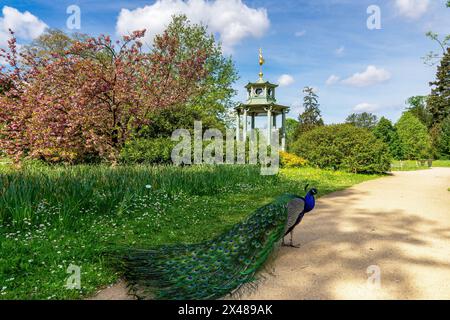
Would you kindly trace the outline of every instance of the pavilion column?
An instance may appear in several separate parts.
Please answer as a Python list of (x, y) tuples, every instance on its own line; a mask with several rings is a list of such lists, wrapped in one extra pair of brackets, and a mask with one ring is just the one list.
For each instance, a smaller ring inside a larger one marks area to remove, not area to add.
[(256, 116), (255, 113), (252, 113), (251, 118), (251, 129), (254, 130), (255, 130), (255, 119), (256, 121), (255, 116)]
[(236, 140), (239, 141), (240, 141), (240, 112), (241, 111), (237, 110), (237, 116), (236, 123), (237, 121), (236, 128)]
[(246, 108), (244, 108), (244, 115), (243, 132), (243, 141), (246, 142), (247, 140), (247, 136), (248, 130), (247, 125), (248, 127), (248, 109)]
[(277, 127), (277, 115), (275, 114), (273, 114), (273, 128), (276, 129)]
[(284, 109), (282, 112), (282, 151), (286, 151), (286, 112)]
[(270, 107), (266, 109), (267, 113), (267, 143), (270, 144), (271, 142), (272, 124), (272, 108)]

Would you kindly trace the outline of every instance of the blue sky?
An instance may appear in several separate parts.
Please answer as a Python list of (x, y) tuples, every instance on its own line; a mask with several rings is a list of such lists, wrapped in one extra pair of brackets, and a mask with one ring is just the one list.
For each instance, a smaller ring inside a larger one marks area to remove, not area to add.
[[(266, 61), (264, 68), (265, 79), (279, 84), (281, 75), (283, 85), (278, 89), (277, 96), (279, 102), (292, 107), (291, 117), (297, 117), (301, 110), (302, 88), (307, 85), (315, 87), (319, 96), (323, 115), (327, 123), (341, 122), (353, 111), (371, 111), (375, 114), (397, 120), (405, 107), (405, 101), (409, 96), (429, 94), (428, 82), (435, 78), (435, 67), (426, 66), (420, 58), (430, 51), (439, 49), (436, 44), (426, 38), (425, 33), (430, 30), (443, 34), (450, 34), (450, 9), (445, 8), (444, 0), (245, 0), (198, 0), (120, 1), (105, 0), (89, 1), (85, 0), (55, 1), (43, 0), (31, 1), (2, 0), (0, 7), (0, 37), (4, 37), (4, 29), (7, 24), (24, 29), (20, 41), (24, 43), (37, 36), (43, 26), (67, 30), (66, 21), (69, 16), (66, 12), (68, 5), (78, 5), (81, 11), (81, 32), (92, 34), (104, 33), (117, 35), (139, 27), (146, 27), (156, 32), (163, 28), (170, 14), (183, 11), (194, 21), (203, 21), (222, 40), (227, 54), (232, 54), (240, 76), (235, 88), (240, 92), (235, 100), (244, 100), (246, 94), (242, 89), (245, 84), (258, 78), (258, 49), (262, 46)], [(366, 22), (369, 17), (367, 9), (371, 4), (380, 8), (381, 29), (369, 30)], [(5, 14), (5, 6), (11, 8)]]

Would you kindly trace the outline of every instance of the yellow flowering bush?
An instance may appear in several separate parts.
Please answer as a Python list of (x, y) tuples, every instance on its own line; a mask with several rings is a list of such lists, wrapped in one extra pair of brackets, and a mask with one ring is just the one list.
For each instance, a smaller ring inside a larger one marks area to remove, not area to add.
[(280, 162), (282, 167), (289, 168), (302, 167), (307, 165), (308, 161), (305, 159), (294, 154), (293, 154), (286, 152), (280, 152)]

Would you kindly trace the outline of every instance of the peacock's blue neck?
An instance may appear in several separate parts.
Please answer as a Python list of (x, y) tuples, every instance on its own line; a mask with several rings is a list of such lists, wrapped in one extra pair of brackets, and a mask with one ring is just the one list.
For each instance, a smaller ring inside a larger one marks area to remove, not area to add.
[(315, 206), (315, 199), (314, 195), (310, 192), (306, 195), (305, 200), (305, 213), (309, 212), (313, 210)]

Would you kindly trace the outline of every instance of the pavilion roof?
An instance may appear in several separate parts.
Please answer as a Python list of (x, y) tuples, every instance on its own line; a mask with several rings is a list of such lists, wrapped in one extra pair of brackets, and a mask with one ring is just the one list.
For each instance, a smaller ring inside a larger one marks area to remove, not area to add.
[(236, 106), (236, 111), (241, 112), (245, 108), (247, 108), (249, 113), (261, 114), (265, 114), (267, 113), (266, 109), (269, 107), (272, 107), (272, 111), (276, 114), (280, 114), (284, 111), (287, 112), (290, 110), (290, 107), (284, 106), (276, 103), (272, 103), (264, 104), (252, 103), (254, 104), (240, 104), (237, 108)]

